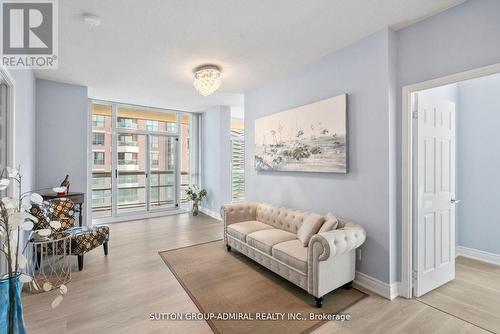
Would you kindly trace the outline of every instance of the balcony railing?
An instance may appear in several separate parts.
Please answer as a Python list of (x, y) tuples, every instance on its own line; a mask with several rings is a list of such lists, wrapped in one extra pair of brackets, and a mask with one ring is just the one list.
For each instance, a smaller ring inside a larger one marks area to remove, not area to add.
[(127, 159), (119, 159), (118, 161), (118, 165), (138, 165), (138, 164), (137, 160)]
[(134, 146), (134, 147), (138, 146), (138, 142), (136, 141), (119, 141), (118, 144), (118, 146)]

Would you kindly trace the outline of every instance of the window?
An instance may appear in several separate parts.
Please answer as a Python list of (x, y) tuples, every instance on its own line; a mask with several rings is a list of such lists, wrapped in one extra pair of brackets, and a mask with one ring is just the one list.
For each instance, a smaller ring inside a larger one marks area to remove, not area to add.
[(128, 134), (126, 135), (119, 135), (118, 138), (118, 145), (121, 146), (131, 146), (135, 147), (138, 146), (138, 140), (137, 135), (132, 135)]
[(96, 165), (104, 165), (105, 159), (105, 153), (103, 152), (93, 152), (93, 164)]
[(155, 120), (147, 120), (147, 130), (150, 131), (159, 131), (159, 122)]
[(159, 154), (154, 152), (152, 152), (151, 155), (151, 162), (152, 166), (158, 167), (159, 163)]
[(117, 119), (117, 127), (122, 128), (132, 129), (136, 129), (138, 128), (138, 124), (136, 119), (119, 117)]
[(176, 125), (176, 123), (171, 122), (167, 122), (166, 125), (166, 131), (169, 132), (175, 132), (177, 128)]
[(152, 136), (150, 137), (151, 143), (151, 149), (154, 150), (158, 150), (159, 148), (159, 140), (158, 136)]
[(244, 177), (244, 166), (245, 162), (244, 157), (244, 129), (232, 128), (231, 131), (231, 170), (232, 192), (232, 197), (233, 201), (242, 200), (244, 199), (245, 188)]
[(127, 152), (118, 152), (118, 164), (121, 165), (137, 165), (137, 153)]
[(137, 203), (139, 198), (138, 193), (138, 189), (136, 188), (125, 188), (123, 189), (119, 189), (118, 194), (119, 192), (119, 196), (118, 201), (120, 204), (131, 203)]
[(92, 135), (92, 144), (95, 145), (104, 146), (105, 142), (105, 133), (99, 132), (93, 132)]
[(92, 203), (93, 209), (100, 210), (98, 209), (106, 208), (106, 207), (111, 205), (111, 190), (93, 190), (92, 193)]
[(93, 127), (104, 128), (105, 126), (105, 116), (103, 115), (99, 115), (93, 114), (92, 117), (92, 125)]
[(120, 174), (118, 177), (118, 184), (122, 185), (125, 184), (138, 184), (138, 175), (126, 175)]

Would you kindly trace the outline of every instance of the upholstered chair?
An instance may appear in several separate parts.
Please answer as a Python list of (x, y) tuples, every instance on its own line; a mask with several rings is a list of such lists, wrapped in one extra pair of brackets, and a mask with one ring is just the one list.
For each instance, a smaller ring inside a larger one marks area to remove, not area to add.
[[(59, 198), (45, 201), (41, 204), (32, 204), (30, 211), (31, 214), (38, 218), (38, 222), (34, 224), (33, 230), (46, 229), (50, 229), (55, 233), (60, 233), (65, 232), (71, 234), (71, 241), (70, 245), (71, 255), (76, 255), (78, 258), (78, 267), (80, 271), (83, 269), (84, 258), (84, 254), (99, 246), (103, 246), (105, 255), (108, 255), (109, 228), (106, 226), (75, 226), (75, 206), (73, 202), (66, 198)], [(61, 225), (60, 229), (55, 229), (49, 225), (51, 221), (59, 221)], [(59, 249), (55, 252), (59, 254), (65, 250)], [(48, 253), (55, 253), (50, 248)]]

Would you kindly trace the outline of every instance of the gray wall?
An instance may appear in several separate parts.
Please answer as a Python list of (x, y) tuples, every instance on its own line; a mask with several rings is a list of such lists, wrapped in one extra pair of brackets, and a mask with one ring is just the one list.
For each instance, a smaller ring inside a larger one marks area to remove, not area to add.
[(457, 206), (458, 245), (493, 253), (500, 254), (500, 152), (499, 148), (500, 138), (500, 101), (498, 97), (500, 90), (500, 74), (458, 83), (457, 144), (457, 197), (462, 200)]
[(35, 150), (36, 138), (36, 133), (37, 129), (35, 125), (35, 80), (33, 71), (29, 70), (9, 70), (15, 82), (15, 161), (15, 167), (21, 164), (21, 172), (23, 176), (23, 191), (35, 190), (36, 186), (36, 154)]
[[(362, 248), (362, 258), (358, 265), (358, 270), (386, 282), (390, 281), (390, 234), (391, 205), (389, 200), (391, 191), (390, 174), (394, 172), (390, 160), (390, 155), (395, 154), (390, 143), (390, 110), (390, 87), (391, 75), (388, 62), (392, 32), (386, 29), (347, 48), (343, 49), (281, 79), (246, 94), (245, 99), (245, 111), (246, 175), (246, 198), (250, 201), (262, 201), (322, 213), (332, 212), (362, 225), (366, 228), (368, 237)], [(256, 172), (253, 166), (254, 160), (254, 122), (256, 118), (344, 93), (348, 93), (349, 163), (349, 171), (348, 175), (338, 174), (276, 172)]]
[[(87, 87), (36, 79), (36, 122), (37, 126), (36, 139), (36, 150), (37, 154), (36, 165), (36, 172), (37, 188), (51, 188), (60, 184), (66, 174), (70, 174), (70, 191), (87, 192), (88, 105)], [(91, 199), (87, 196), (86, 200), (87, 204)]]
[(218, 215), (221, 205), (231, 202), (230, 145), (230, 123), (231, 117), (230, 108), (225, 106), (220, 106), (211, 108), (202, 114), (201, 121), (201, 186), (206, 189), (208, 193), (207, 197), (202, 204), (203, 208), (211, 211)]
[[(402, 101), (402, 87), (408, 85), (500, 62), (500, 22), (498, 13), (500, 13), (500, 0), (471, 0), (397, 32), (397, 43), (398, 95), (397, 104), (400, 108)], [(400, 222), (401, 208), (401, 113), (397, 112), (397, 150), (398, 212), (397, 217)], [(399, 251), (401, 246), (401, 224), (397, 223), (398, 249)], [(400, 250), (393, 259), (399, 266), (400, 260)], [(398, 265), (398, 278), (400, 269)]]
[[(247, 199), (251, 200), (264, 201), (321, 212), (331, 211), (356, 221), (367, 228), (368, 239), (363, 248), (363, 256), (357, 270), (389, 283), (399, 280), (400, 265), (401, 201), (401, 94), (403, 86), (467, 70), (500, 62), (500, 0), (474, 0), (455, 7), (397, 32), (384, 30), (288, 75), (245, 93), (245, 118), (247, 155), (246, 174)], [(330, 175), (295, 173), (277, 173), (255, 172), (253, 168), (253, 142), (254, 120), (259, 117), (336, 95), (345, 92), (349, 94), (348, 102), (350, 171), (347, 175)]]

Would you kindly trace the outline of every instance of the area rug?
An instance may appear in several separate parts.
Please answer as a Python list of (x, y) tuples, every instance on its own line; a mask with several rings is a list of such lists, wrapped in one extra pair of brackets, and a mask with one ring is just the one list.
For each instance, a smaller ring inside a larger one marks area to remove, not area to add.
[[(161, 252), (159, 254), (188, 294), (215, 333), (229, 334), (238, 333), (277, 333), (308, 333), (331, 319), (335, 315), (339, 318), (340, 312), (364, 298), (366, 294), (353, 288), (349, 290), (340, 288), (326, 295), (322, 309), (314, 308), (312, 297), (306, 292), (243, 255), (235, 251), (227, 252), (222, 240)], [(318, 314), (311, 318), (311, 313)]]

